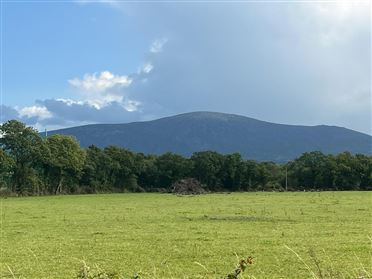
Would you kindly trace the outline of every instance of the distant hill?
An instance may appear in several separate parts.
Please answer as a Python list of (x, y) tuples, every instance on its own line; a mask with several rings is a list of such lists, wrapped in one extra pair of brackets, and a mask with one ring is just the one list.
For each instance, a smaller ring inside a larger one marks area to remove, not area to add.
[(293, 159), (304, 152), (316, 150), (334, 154), (346, 151), (371, 155), (372, 136), (341, 127), (320, 125), (321, 126), (303, 126), (275, 124), (237, 115), (211, 112), (194, 112), (143, 122), (137, 122), (125, 124), (95, 124), (52, 131), (48, 134), (58, 134), (73, 135), (78, 139), (83, 147), (93, 144), (99, 147), (105, 147), (109, 145), (115, 145), (127, 148), (133, 151), (151, 154), (162, 154), (169, 151), (183, 155), (188, 156), (197, 151), (213, 150), (222, 153), (240, 152), (244, 158), (262, 161), (267, 160), (282, 162)]

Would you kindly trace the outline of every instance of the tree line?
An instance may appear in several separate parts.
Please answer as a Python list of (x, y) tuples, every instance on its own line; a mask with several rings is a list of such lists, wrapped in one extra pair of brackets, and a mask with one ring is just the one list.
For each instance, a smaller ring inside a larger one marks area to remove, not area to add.
[(166, 153), (162, 155), (146, 155), (115, 146), (111, 146), (101, 149), (93, 145), (83, 150), (74, 137), (63, 135), (54, 135), (44, 138), (34, 129), (16, 120), (10, 120), (0, 126), (0, 193), (20, 195), (36, 195), (72, 193), (127, 192), (147, 191), (152, 192), (170, 192), (173, 183), (184, 178), (196, 178), (210, 191), (269, 191), (338, 190), (372, 190), (372, 157), (361, 154), (354, 155), (348, 152), (341, 153), (337, 155), (327, 155), (317, 151), (305, 153), (294, 160), (283, 164), (245, 160), (237, 153), (224, 155), (211, 151), (196, 152), (189, 158), (172, 153)]

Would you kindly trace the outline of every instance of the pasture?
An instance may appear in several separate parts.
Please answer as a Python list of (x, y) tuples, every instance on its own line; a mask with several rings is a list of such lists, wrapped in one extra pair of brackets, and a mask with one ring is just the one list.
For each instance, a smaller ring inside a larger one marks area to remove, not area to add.
[(372, 192), (266, 193), (256, 193), (209, 194), (198, 196), (177, 196), (169, 194), (121, 194), (33, 197), (1, 199), (1, 237), (0, 278), (74, 278), (84, 262), (93, 268), (97, 265), (104, 270), (118, 272), (128, 279), (139, 273), (139, 278), (223, 278), (234, 269), (239, 259), (252, 255), (255, 263), (247, 268), (243, 278), (372, 278)]

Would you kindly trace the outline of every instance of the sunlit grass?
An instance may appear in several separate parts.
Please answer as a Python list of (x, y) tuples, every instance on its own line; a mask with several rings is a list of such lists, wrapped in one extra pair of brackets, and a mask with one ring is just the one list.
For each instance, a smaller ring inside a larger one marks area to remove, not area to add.
[(14, 198), (2, 199), (1, 252), (0, 278), (75, 278), (84, 261), (89, 266), (98, 265), (102, 270), (119, 272), (128, 278), (139, 273), (142, 278), (220, 278), (233, 270), (239, 258), (253, 256), (254, 262), (245, 273), (244, 278), (359, 278), (369, 278), (372, 273), (372, 238), (371, 216), (372, 192), (324, 192), (320, 193), (250, 193), (216, 194), (178, 197), (166, 194), (124, 194)]

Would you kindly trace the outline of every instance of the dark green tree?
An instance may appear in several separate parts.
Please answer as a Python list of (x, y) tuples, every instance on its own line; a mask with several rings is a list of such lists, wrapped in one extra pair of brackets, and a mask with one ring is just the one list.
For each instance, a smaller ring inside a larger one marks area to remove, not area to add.
[(0, 139), (0, 144), (3, 150), (4, 150), (11, 156), (15, 163), (14, 171), (12, 179), (12, 191), (23, 194), (39, 193), (42, 182), (39, 171), (42, 170), (42, 166), (48, 158), (48, 151), (42, 139), (39, 135), (37, 131), (16, 120), (11, 120), (1, 125), (0, 130), (2, 136)]
[(49, 166), (50, 185), (52, 186), (52, 190), (57, 194), (65, 192), (70, 192), (77, 188), (79, 182), (77, 182), (83, 168), (85, 159), (85, 152), (80, 147), (78, 142), (74, 137), (63, 135), (53, 135), (48, 137), (46, 141), (47, 146), (50, 152), (50, 156), (48, 164)]
[(358, 190), (361, 184), (362, 176), (360, 172), (361, 170), (357, 158), (353, 156), (350, 152), (344, 152), (339, 154), (335, 157), (336, 165), (336, 174), (335, 183), (339, 189), (346, 190)]
[(360, 177), (359, 176), (360, 182), (360, 190), (372, 190), (372, 156), (367, 156), (362, 154), (358, 154), (354, 157), (356, 157), (357, 163), (357, 171)]
[(6, 188), (8, 189), (10, 184), (10, 180), (12, 176), (13, 170), (15, 166), (15, 162), (14, 161), (4, 150), (0, 149), (0, 188)]
[(329, 168), (333, 165), (330, 162), (331, 158), (318, 151), (313, 152), (307, 152), (303, 154), (292, 162), (289, 169), (291, 178), (291, 185), (295, 185), (300, 188), (309, 189), (321, 189), (325, 187), (326, 181), (332, 181), (333, 177), (329, 176), (333, 173)]
[(211, 191), (221, 190), (223, 183), (221, 175), (222, 172), (224, 159), (222, 155), (216, 152), (210, 151), (204, 151), (202, 152), (197, 152), (192, 155), (191, 159), (193, 162), (193, 169), (192, 173), (194, 177), (204, 184), (208, 186)]
[(172, 184), (178, 180), (187, 177), (191, 175), (192, 165), (192, 161), (179, 155), (168, 152), (158, 157), (155, 162), (155, 166), (157, 171), (157, 186), (163, 188), (169, 189)]
[(80, 182), (85, 191), (92, 192), (98, 192), (113, 191), (112, 186), (109, 179), (110, 173), (111, 158), (102, 150), (95, 146), (91, 144), (86, 150), (86, 157), (84, 165), (82, 172), (82, 177)]
[(157, 156), (153, 155), (143, 156), (145, 155), (140, 155), (140, 158), (137, 158), (138, 162), (140, 159), (141, 161), (138, 174), (138, 184), (147, 191), (152, 191), (156, 189), (156, 188), (160, 188), (162, 187), (158, 185), (158, 168), (156, 164)]
[(223, 158), (223, 162), (222, 167), (220, 171), (220, 174), (224, 188), (225, 188), (230, 191), (237, 191), (241, 190), (245, 168), (241, 155), (239, 153), (235, 153), (233, 154), (229, 154), (224, 156)]
[(172, 183), (183, 178), (192, 177), (207, 185), (210, 191), (246, 191), (269, 190), (280, 191), (285, 189), (287, 180), (289, 190), (372, 190), (372, 157), (360, 154), (353, 155), (349, 151), (335, 155), (326, 155), (318, 151), (304, 153), (296, 159), (283, 165), (270, 162), (258, 162), (250, 160), (243, 160), (239, 153), (224, 155), (211, 151), (195, 152), (190, 159), (173, 153), (168, 153), (158, 156), (132, 152), (123, 148), (112, 146), (107, 147), (103, 150), (95, 146), (91, 146), (85, 150), (81, 149), (78, 142), (72, 137), (60, 135), (55, 135), (43, 140), (37, 131), (16, 120), (11, 120), (0, 126), (0, 188), (7, 187), (10, 191), (20, 194), (70, 193), (78, 190), (86, 192), (127, 191), (151, 191), (161, 188), (169, 190)]
[(137, 180), (136, 173), (136, 165), (135, 154), (128, 150), (119, 147), (113, 146), (109, 146), (104, 149), (104, 153), (110, 158), (110, 165), (108, 166), (110, 170), (109, 177), (110, 184), (116, 189), (120, 191), (131, 191), (133, 187), (136, 187), (137, 183), (133, 182)]

